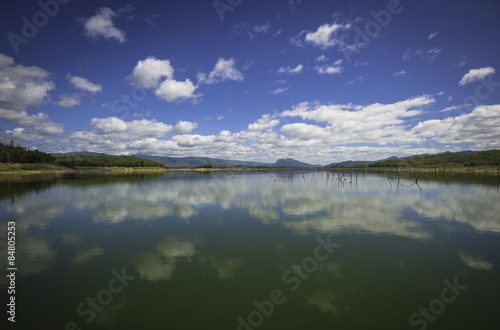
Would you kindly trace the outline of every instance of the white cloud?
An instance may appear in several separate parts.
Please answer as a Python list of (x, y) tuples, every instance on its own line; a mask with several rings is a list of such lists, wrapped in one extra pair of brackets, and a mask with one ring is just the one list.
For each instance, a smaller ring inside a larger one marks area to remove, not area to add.
[(269, 31), (271, 27), (270, 23), (269, 22), (260, 26), (257, 25), (253, 27), (254, 32), (259, 33), (267, 34)]
[(409, 49), (406, 51), (405, 52), (402, 57), (404, 61), (405, 60), (409, 60), (412, 54), (412, 50), (410, 49)]
[(80, 105), (81, 100), (81, 96), (76, 93), (74, 93), (70, 95), (66, 94), (60, 95), (60, 100), (54, 104), (62, 107), (69, 108)]
[(91, 121), (91, 126), (95, 129), (98, 134), (108, 134), (117, 133), (125, 131), (127, 127), (126, 123), (122, 120), (118, 118), (114, 117), (111, 117), (103, 119), (93, 118)]
[(20, 64), (14, 66), (14, 59), (0, 53), (0, 108), (19, 110), (24, 110), (28, 107), (32, 106), (36, 107), (42, 104), (48, 96), (48, 92), (55, 89), (55, 84), (49, 80), (50, 73), (36, 66), (27, 67)]
[(270, 114), (265, 114), (256, 122), (248, 126), (247, 131), (251, 132), (260, 131), (266, 129), (272, 128), (278, 125), (279, 125), (280, 121), (279, 119), (273, 119)]
[(433, 61), (439, 56), (442, 51), (443, 50), (436, 47), (429, 50), (428, 51), (426, 56), (425, 56), (429, 63)]
[(428, 40), (431, 40), (435, 38), (439, 35), (439, 32), (435, 32), (433, 33), (428, 36)]
[(174, 70), (169, 60), (159, 60), (154, 57), (148, 57), (147, 59), (139, 61), (134, 68), (132, 73), (127, 77), (130, 83), (134, 86), (146, 88), (153, 88), (158, 86), (161, 79), (172, 79), (174, 74)]
[(269, 22), (262, 25), (257, 25), (251, 26), (247, 23), (244, 23), (232, 26), (231, 31), (233, 33), (239, 35), (243, 34), (247, 34), (248, 35), (250, 39), (252, 39), (256, 37), (260, 34), (266, 34), (270, 31), (271, 27), (271, 25)]
[(315, 58), (315, 61), (320, 62), (326, 62), (328, 59), (324, 54)]
[(460, 60), (453, 66), (457, 67), (461, 67), (466, 65), (467, 63), (468, 65), (468, 60), (466, 56), (461, 56)]
[(19, 128), (19, 127), (12, 130), (7, 130), (4, 132), (6, 133), (1, 136), (1, 140), (10, 141), (8, 140), (13, 140), (17, 143), (28, 143), (42, 140), (46, 137), (45, 136), (27, 128)]
[(297, 67), (293, 68), (292, 68), (289, 66), (285, 67), (281, 67), (277, 72), (278, 73), (284, 73), (295, 74), (299, 74), (303, 71), (304, 67), (302, 64), (297, 65)]
[(394, 75), (395, 77), (405, 75), (408, 73), (404, 70), (401, 70), (401, 71), (394, 73)]
[[(311, 120), (321, 123), (327, 122), (327, 126), (316, 126), (317, 132), (314, 136), (324, 136), (328, 133), (329, 138), (324, 140), (324, 143), (331, 144), (356, 143), (375, 143), (379, 144), (396, 143), (417, 143), (422, 142), (419, 137), (408, 134), (404, 127), (405, 118), (414, 117), (422, 113), (424, 107), (435, 102), (431, 96), (423, 96), (391, 104), (374, 104), (366, 106), (358, 106), (350, 104), (344, 105), (318, 105), (312, 106), (307, 102), (299, 104), (291, 110), (284, 111), (280, 116), (289, 117), (299, 117), (305, 120)], [(285, 131), (290, 132), (293, 127), (294, 133), (293, 138), (300, 140), (308, 140), (308, 133), (314, 128), (307, 126), (296, 126), (284, 126)]]
[(319, 74), (339, 74), (343, 71), (343, 67), (341, 65), (343, 61), (340, 59), (336, 61), (330, 66), (326, 65), (322, 66), (316, 66), (315, 69)]
[(113, 19), (118, 17), (119, 15), (109, 8), (103, 7), (98, 10), (95, 15), (87, 19), (83, 19), (84, 31), (85, 35), (93, 39), (97, 39), (101, 38), (108, 39), (114, 39), (123, 44), (126, 40), (125, 32), (115, 27), (114, 24)]
[(198, 128), (198, 124), (196, 123), (191, 122), (187, 121), (182, 121), (178, 122), (174, 129), (174, 134), (176, 135), (180, 135), (187, 134), (191, 133), (194, 129)]
[(30, 126), (23, 128), (19, 127), (12, 130), (6, 130), (0, 139), (5, 140), (14, 140), (23, 143), (27, 143), (44, 139), (51, 135), (63, 134), (63, 125), (51, 121), (47, 114), (43, 113), (39, 113), (35, 115), (29, 115), (26, 110), (29, 107), (38, 107), (44, 104), (49, 95), (49, 91), (55, 89), (55, 84), (49, 80), (50, 73), (36, 66), (27, 67), (19, 64), (16, 66), (13, 58), (0, 54), (0, 120), (8, 121), (23, 126)]
[(321, 26), (314, 32), (307, 33), (305, 37), (305, 41), (313, 44), (313, 45), (322, 49), (326, 49), (343, 43), (343, 37), (338, 35), (338, 32), (348, 30), (351, 28), (351, 24), (340, 24), (334, 23), (332, 24), (325, 24)]
[(459, 82), (459, 85), (462, 86), (467, 85), (465, 84), (471, 83), (484, 78), (490, 75), (495, 74), (495, 69), (492, 67), (483, 67), (485, 68), (476, 69), (472, 69), (466, 74), (463, 77)]
[(204, 73), (199, 73), (198, 75), (199, 83), (212, 84), (223, 82), (227, 80), (242, 81), (244, 78), (243, 74), (237, 69), (235, 67), (235, 62), (234, 58), (227, 59), (219, 58), (212, 72), (208, 76)]
[(447, 107), (439, 111), (440, 112), (447, 112), (457, 110), (468, 106), (466, 105), (463, 105), (459, 106), (453, 106)]
[(287, 91), (290, 87), (285, 87), (287, 88), (278, 88), (274, 90), (269, 91), (270, 94), (276, 95), (281, 94)]
[(403, 60), (409, 60), (412, 56), (416, 56), (430, 63), (431, 62), (435, 60), (441, 53), (442, 51), (443, 50), (437, 47), (432, 48), (428, 50), (428, 51), (408, 49), (402, 56)]
[(147, 59), (139, 61), (134, 68), (132, 73), (127, 77), (131, 85), (150, 89), (155, 88), (154, 94), (160, 99), (170, 102), (181, 102), (188, 99), (192, 99), (195, 101), (203, 94), (193, 94), (198, 89), (198, 85), (194, 85), (189, 78), (184, 81), (178, 81), (174, 79), (174, 69), (169, 60), (159, 60), (153, 57), (148, 57)]
[(302, 0), (289, 0), (288, 3), (288, 5), (292, 11), (295, 11), (300, 4), (302, 3)]
[(92, 83), (86, 79), (82, 77), (76, 76), (72, 76), (68, 73), (67, 78), (74, 87), (78, 89), (92, 93), (102, 92), (102, 85)]
[(143, 120), (135, 120), (131, 122), (126, 122), (126, 130), (124, 134), (123, 138), (133, 139), (156, 138), (162, 138), (173, 129), (172, 125), (165, 124), (157, 121), (153, 119), (154, 120), (141, 119)]
[[(76, 146), (84, 144), (89, 145), (97, 145), (101, 148), (107, 148), (103, 151), (113, 150), (113, 154), (125, 147), (129, 143), (151, 139), (157, 139), (164, 138), (174, 127), (155, 120), (150, 120), (144, 119), (127, 122), (115, 117), (109, 117), (100, 119), (96, 118), (92, 118), (89, 129), (82, 131), (75, 132), (71, 136), (72, 141)], [(88, 150), (88, 148), (84, 148), (81, 150)]]
[(478, 106), (472, 112), (455, 117), (450, 117), (440, 120), (430, 120), (420, 123), (411, 130), (412, 134), (430, 138), (436, 142), (442, 144), (459, 144), (468, 143), (473, 144), (473, 149), (496, 149), (500, 148), (500, 105), (494, 105), (490, 106)]
[(163, 82), (160, 85), (156, 90), (155, 93), (159, 99), (163, 99), (169, 102), (178, 102), (186, 100), (191, 98), (195, 100), (202, 95), (199, 94), (195, 95), (194, 93), (199, 86), (195, 86), (188, 78), (184, 81), (177, 81), (172, 79), (168, 79)]

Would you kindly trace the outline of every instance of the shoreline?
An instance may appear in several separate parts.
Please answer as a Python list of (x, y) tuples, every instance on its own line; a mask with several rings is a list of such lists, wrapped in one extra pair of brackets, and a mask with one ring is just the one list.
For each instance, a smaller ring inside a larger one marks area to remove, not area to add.
[(272, 167), (230, 167), (198, 168), (194, 167), (190, 168), (186, 167), (172, 168), (148, 167), (68, 167), (54, 164), (42, 163), (31, 163), (27, 164), (15, 163), (0, 163), (0, 176), (41, 174), (100, 173), (138, 173), (193, 172), (205, 173), (218, 172), (251, 172), (286, 171), (316, 171), (339, 172), (348, 173), (352, 172), (373, 173), (418, 173), (441, 174), (445, 175), (450, 174), (500, 176), (500, 166), (485, 165), (471, 166), (470, 167), (447, 164), (441, 164), (435, 167), (429, 165), (412, 167), (356, 167), (340, 167), (294, 168)]

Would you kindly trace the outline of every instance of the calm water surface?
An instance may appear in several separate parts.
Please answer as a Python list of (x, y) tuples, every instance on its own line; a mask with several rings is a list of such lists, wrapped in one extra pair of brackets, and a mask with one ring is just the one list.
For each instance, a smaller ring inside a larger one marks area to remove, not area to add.
[(2, 323), (17, 329), (345, 329), (498, 329), (498, 300), (500, 296), (500, 195), (497, 185), (453, 180), (419, 180), (421, 189), (410, 181), (375, 175), (345, 177), (339, 181), (337, 173), (304, 172), (254, 173), (119, 175), (74, 176), (31, 178), (13, 182), (0, 182), (0, 266), (4, 275), (7, 267), (7, 222), (16, 222), (16, 325), (6, 322), (8, 277), (0, 277), (0, 290), (4, 307)]

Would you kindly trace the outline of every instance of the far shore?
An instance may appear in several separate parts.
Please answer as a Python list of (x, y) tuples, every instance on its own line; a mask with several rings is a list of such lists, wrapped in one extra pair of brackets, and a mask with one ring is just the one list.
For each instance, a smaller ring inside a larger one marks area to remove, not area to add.
[(472, 166), (468, 167), (461, 164), (437, 164), (437, 166), (395, 167), (372, 167), (364, 166), (342, 167), (291, 168), (283, 167), (215, 167), (211, 168), (199, 167), (177, 167), (173, 168), (151, 167), (70, 167), (46, 163), (31, 163), (27, 164), (13, 163), (0, 163), (0, 176), (17, 175), (42, 174), (96, 173), (152, 173), (175, 172), (198, 172), (202, 173), (219, 172), (248, 172), (271, 171), (328, 171), (348, 173), (353, 172), (380, 173), (423, 173), (444, 174), (489, 175), (500, 177), (500, 167), (496, 166)]

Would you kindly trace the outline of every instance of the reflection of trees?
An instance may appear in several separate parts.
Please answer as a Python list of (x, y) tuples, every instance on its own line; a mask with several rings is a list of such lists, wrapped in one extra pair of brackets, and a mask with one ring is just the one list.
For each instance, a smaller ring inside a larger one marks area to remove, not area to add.
[(101, 173), (95, 173), (91, 174), (87, 173), (70, 174), (58, 175), (54, 174), (14, 176), (0, 177), (0, 200), (11, 198), (12, 203), (17, 198), (27, 195), (29, 193), (39, 193), (47, 189), (56, 184), (62, 185), (75, 186), (103, 185), (117, 183), (131, 183), (152, 180), (161, 177), (164, 173), (137, 173), (123, 174)]
[[(7, 178), (1, 178), (3, 179), (0, 183), (0, 200), (10, 199), (13, 204), (16, 199), (24, 196), (29, 193), (38, 193), (44, 191), (52, 186), (57, 183), (57, 176), (53, 175), (48, 176), (36, 176), (22, 177), (20, 176), (12, 178), (11, 176), (8, 177), (9, 180), (6, 180)], [(22, 181), (13, 180), (11, 179), (17, 179)]]

